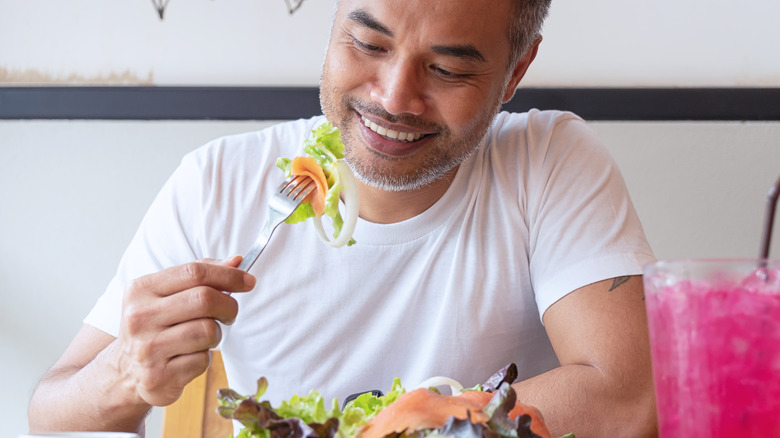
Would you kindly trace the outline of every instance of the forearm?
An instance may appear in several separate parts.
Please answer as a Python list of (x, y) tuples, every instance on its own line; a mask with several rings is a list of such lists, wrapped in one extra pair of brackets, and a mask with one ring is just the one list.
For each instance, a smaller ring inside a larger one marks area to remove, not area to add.
[(144, 420), (152, 408), (138, 397), (133, 384), (122, 372), (113, 352), (115, 345), (111, 344), (83, 368), (55, 368), (44, 377), (36, 388), (31, 400), (28, 415), (30, 432), (71, 431), (126, 431), (144, 434)]
[(521, 402), (537, 407), (541, 412), (553, 436), (558, 437), (573, 432), (577, 438), (604, 437), (625, 437), (636, 438), (657, 436), (654, 396), (651, 379), (647, 378), (634, 382), (621, 380), (595, 367), (587, 365), (566, 365), (513, 385)]

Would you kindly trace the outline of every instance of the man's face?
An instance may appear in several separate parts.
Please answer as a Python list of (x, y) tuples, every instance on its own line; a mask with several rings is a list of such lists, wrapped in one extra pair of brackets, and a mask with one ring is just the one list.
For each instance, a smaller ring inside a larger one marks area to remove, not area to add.
[(362, 182), (386, 190), (413, 190), (445, 176), (477, 148), (506, 94), (506, 85), (510, 50), (508, 32), (511, 3), (507, 0), (340, 0), (321, 78), (321, 102), (325, 116), (341, 129), (346, 148), (346, 159)]

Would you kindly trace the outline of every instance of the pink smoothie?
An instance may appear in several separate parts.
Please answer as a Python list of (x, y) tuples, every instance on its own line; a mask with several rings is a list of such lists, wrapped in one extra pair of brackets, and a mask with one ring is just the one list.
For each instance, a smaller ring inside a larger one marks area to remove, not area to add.
[(769, 282), (755, 273), (741, 282), (721, 280), (683, 281), (646, 291), (646, 304), (648, 313), (661, 438), (716, 437), (780, 437), (780, 283), (780, 269), (772, 269)]

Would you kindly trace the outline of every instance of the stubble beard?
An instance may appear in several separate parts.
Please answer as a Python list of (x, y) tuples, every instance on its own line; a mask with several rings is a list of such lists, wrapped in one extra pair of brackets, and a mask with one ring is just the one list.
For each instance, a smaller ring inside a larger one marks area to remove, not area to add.
[[(486, 137), (493, 119), (500, 109), (500, 104), (476, 115), (471, 122), (463, 128), (460, 136), (454, 136), (449, 128), (412, 115), (395, 116), (387, 112), (378, 104), (364, 102), (345, 93), (336, 101), (339, 91), (329, 83), (327, 73), (323, 72), (321, 80), (320, 97), (322, 110), (328, 119), (339, 127), (345, 147), (345, 160), (359, 181), (371, 187), (386, 191), (398, 192), (419, 190), (441, 179), (475, 152)], [(379, 152), (362, 145), (363, 139), (357, 124), (359, 119), (355, 111), (393, 122), (398, 122), (411, 126), (436, 131), (435, 145), (428, 145), (419, 166), (403, 172), (394, 172), (384, 164), (403, 160)], [(371, 155), (357, 153), (360, 150), (369, 151)]]

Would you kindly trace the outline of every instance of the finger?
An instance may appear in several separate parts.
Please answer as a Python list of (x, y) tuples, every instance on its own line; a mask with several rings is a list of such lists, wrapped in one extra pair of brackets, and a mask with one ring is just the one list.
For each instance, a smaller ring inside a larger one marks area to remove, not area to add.
[(255, 277), (233, 267), (206, 262), (192, 262), (187, 264), (171, 267), (159, 272), (147, 275), (134, 280), (130, 287), (131, 291), (145, 291), (161, 296), (168, 296), (198, 286), (207, 286), (221, 291), (232, 292), (245, 292), (251, 290), (255, 285)]
[(215, 320), (208, 318), (202, 318), (177, 324), (162, 331), (151, 341), (149, 348), (155, 350), (155, 353), (165, 358), (170, 358), (210, 349), (218, 346), (222, 338), (222, 333), (221, 328)]
[[(239, 255), (234, 256), (221, 261), (213, 259), (203, 260), (212, 263), (217, 263), (222, 265), (227, 266), (238, 268), (243, 260), (243, 256)], [(252, 275), (247, 272), (246, 275)], [(254, 280), (254, 278), (256, 277), (252, 276)]]
[(149, 313), (150, 317), (150, 324), (166, 327), (182, 322), (202, 318), (211, 318), (229, 325), (235, 321), (238, 311), (238, 304), (235, 298), (218, 290), (206, 286), (194, 288), (165, 297), (155, 303), (156, 309), (151, 309)]
[(177, 376), (177, 385), (183, 386), (207, 370), (211, 362), (211, 352), (207, 349), (187, 354), (184, 354), (171, 358), (168, 363), (168, 367), (171, 372), (171, 376)]
[(173, 357), (164, 363), (164, 368), (146, 374), (139, 380), (138, 391), (142, 398), (148, 403), (155, 406), (166, 406), (176, 401), (181, 395), (186, 385), (205, 371), (209, 366), (211, 357), (210, 351), (204, 350)]

